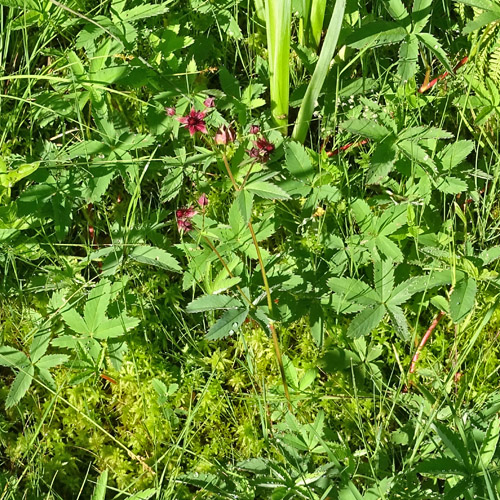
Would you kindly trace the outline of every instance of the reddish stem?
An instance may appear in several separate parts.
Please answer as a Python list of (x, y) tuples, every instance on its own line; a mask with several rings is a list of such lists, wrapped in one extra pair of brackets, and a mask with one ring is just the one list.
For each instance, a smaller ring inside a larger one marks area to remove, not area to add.
[(423, 337), (412, 360), (409, 372), (410, 374), (415, 372), (416, 364), (423, 349), (429, 338), (434, 330), (437, 326), (439, 322), (445, 314), (443, 311), (440, 311), (436, 318), (433, 321)]
[(362, 140), (357, 142), (351, 143), (349, 143), (334, 150), (329, 152), (327, 152), (327, 156), (330, 157), (338, 154), (352, 147), (358, 147), (367, 143), (369, 139), (364, 139)]
[[(443, 79), (449, 75), (449, 74), (448, 70), (446, 72), (438, 76), (438, 77), (427, 83), (424, 82), (417, 92), (422, 93), (424, 93), (425, 92), (434, 86), (439, 81)], [(468, 57), (466, 56), (454, 67), (453, 71), (454, 73), (462, 66), (468, 61)]]
[(115, 380), (107, 375), (103, 374), (100, 374), (100, 377), (109, 382), (113, 384), (117, 384), (116, 380)]

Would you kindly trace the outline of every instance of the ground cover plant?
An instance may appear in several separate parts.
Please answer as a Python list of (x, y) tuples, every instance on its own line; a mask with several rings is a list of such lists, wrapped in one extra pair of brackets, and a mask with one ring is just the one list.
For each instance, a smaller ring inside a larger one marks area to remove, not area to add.
[(500, 313), (499, 149), (500, 4), (493, 0), (371, 0), (255, 0), (111, 1), (0, 0), (0, 499), (339, 499), (500, 499), (500, 389), (498, 384)]

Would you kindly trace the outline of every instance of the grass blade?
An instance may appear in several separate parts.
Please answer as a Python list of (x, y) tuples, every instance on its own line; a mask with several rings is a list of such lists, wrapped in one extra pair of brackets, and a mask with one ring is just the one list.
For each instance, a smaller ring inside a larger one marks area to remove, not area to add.
[(301, 143), (304, 143), (316, 102), (329, 69), (337, 43), (344, 15), (345, 7), (345, 0), (337, 0), (335, 5), (321, 52), (312, 77), (301, 105), (292, 136), (296, 140)]

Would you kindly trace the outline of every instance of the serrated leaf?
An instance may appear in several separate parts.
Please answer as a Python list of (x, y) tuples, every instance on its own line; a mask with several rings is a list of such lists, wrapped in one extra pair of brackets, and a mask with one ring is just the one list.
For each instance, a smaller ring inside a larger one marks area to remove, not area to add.
[(453, 68), (447, 56), (440, 43), (432, 34), (428, 33), (417, 33), (416, 35), (419, 41), (423, 43), (436, 57), (441, 63), (449, 73), (453, 74)]
[(483, 12), (473, 20), (468, 23), (463, 30), (463, 34), (468, 34), (481, 28), (491, 23), (497, 22), (500, 18), (500, 11), (497, 10), (496, 12), (490, 11), (492, 12)]
[(238, 192), (236, 199), (238, 208), (244, 224), (248, 224), (250, 220), (252, 215), (253, 199), (253, 194), (245, 190), (241, 190), (243, 191)]
[(411, 160), (422, 166), (427, 166), (431, 168), (434, 173), (438, 173), (434, 162), (431, 158), (429, 154), (418, 144), (414, 141), (408, 140), (404, 140), (397, 143), (398, 148)]
[(396, 243), (391, 240), (386, 236), (379, 234), (375, 239), (375, 243), (377, 248), (384, 256), (397, 262), (403, 262), (403, 255)]
[(397, 333), (402, 340), (407, 341), (410, 339), (410, 335), (406, 318), (403, 311), (399, 306), (391, 304), (387, 304), (387, 310), (391, 319), (391, 321), (395, 327)]
[(371, 210), (369, 206), (365, 201), (361, 199), (357, 199), (354, 203), (351, 204), (351, 209), (353, 213), (357, 223), (360, 227), (363, 232), (368, 231), (372, 224), (374, 217)]
[(85, 334), (89, 332), (89, 330), (84, 320), (80, 315), (75, 309), (70, 309), (61, 313), (61, 315), (63, 320), (70, 329), (77, 333)]
[(312, 183), (315, 173), (308, 154), (303, 146), (297, 142), (288, 142), (285, 146), (286, 161), (285, 166), (294, 177), (304, 182)]
[(474, 306), (477, 287), (475, 280), (472, 278), (467, 276), (456, 284), (454, 289), (450, 297), (450, 314), (454, 323), (459, 323), (464, 320), (466, 316), (470, 313)]
[(426, 276), (420, 276), (412, 279), (408, 284), (408, 290), (411, 295), (421, 292), (424, 292), (436, 287), (447, 285), (451, 284), (453, 280), (451, 270), (447, 270), (445, 271), (435, 271)]
[(87, 326), (88, 332), (91, 333), (95, 332), (99, 324), (106, 320), (106, 313), (110, 300), (110, 282), (104, 279), (99, 282), (97, 286), (92, 289), (89, 294), (84, 309), (84, 320)]
[(417, 67), (418, 51), (418, 42), (415, 35), (408, 35), (401, 44), (399, 54), (398, 75), (400, 76), (402, 83), (405, 83), (415, 75)]
[(416, 469), (420, 474), (433, 475), (440, 477), (448, 475), (466, 475), (467, 471), (459, 461), (446, 457), (441, 457), (439, 458), (432, 458), (424, 460), (417, 465)]
[(167, 202), (171, 200), (177, 196), (183, 184), (184, 178), (184, 172), (182, 167), (177, 167), (169, 170), (162, 183), (160, 194), (160, 200), (163, 202)]
[(193, 300), (186, 308), (186, 312), (191, 313), (203, 312), (212, 310), (225, 309), (235, 309), (243, 307), (241, 301), (233, 297), (226, 295), (206, 295)]
[(288, 193), (278, 186), (269, 182), (265, 181), (254, 181), (246, 185), (246, 190), (247, 190), (263, 198), (268, 199), (288, 199), (289, 197)]
[(454, 135), (442, 129), (436, 127), (422, 126), (417, 126), (415, 127), (411, 127), (406, 129), (399, 134), (398, 135), (398, 140), (411, 140), (415, 141), (433, 139), (448, 139), (453, 137)]
[(156, 266), (170, 271), (181, 272), (182, 270), (177, 261), (171, 254), (164, 250), (159, 248), (146, 245), (133, 247), (133, 249), (129, 254), (130, 258), (138, 262)]
[(450, 176), (445, 177), (440, 177), (436, 182), (436, 188), (440, 191), (446, 194), (450, 194), (455, 195), (466, 191), (468, 187), (467, 183), (463, 180)]
[(384, 303), (389, 299), (394, 285), (394, 268), (392, 262), (387, 259), (381, 259), (373, 263), (373, 267), (374, 285), (380, 301)]
[(465, 445), (461, 439), (459, 435), (453, 432), (447, 427), (441, 423), (436, 421), (432, 425), (439, 436), (441, 440), (445, 445), (448, 450), (452, 452), (455, 457), (459, 462), (465, 466), (469, 463), (469, 454)]
[(94, 338), (99, 339), (108, 339), (120, 337), (130, 330), (136, 327), (140, 322), (139, 318), (130, 317), (125, 314), (123, 314), (118, 317), (106, 320), (99, 325), (95, 331)]
[(336, 293), (343, 298), (346, 303), (354, 302), (358, 304), (369, 306), (379, 303), (381, 300), (377, 292), (362, 281), (351, 278), (339, 278), (335, 277), (328, 280), (328, 286)]
[(446, 170), (450, 170), (462, 163), (473, 150), (474, 148), (474, 142), (467, 140), (459, 140), (452, 144), (448, 144), (439, 154), (439, 158), (442, 168)]
[(393, 169), (396, 158), (397, 151), (394, 145), (394, 141), (393, 137), (388, 139), (384, 140), (377, 145), (371, 159), (370, 168), (367, 173), (367, 184), (378, 184), (384, 180)]
[(207, 340), (217, 340), (234, 334), (245, 320), (248, 314), (248, 308), (239, 308), (237, 309), (233, 309), (226, 311), (223, 315), (210, 329), (206, 336)]
[(34, 373), (34, 365), (29, 365), (20, 370), (16, 376), (14, 381), (7, 396), (5, 404), (6, 409), (7, 409), (17, 404), (26, 393), (30, 386), (32, 382)]
[(496, 260), (500, 258), (500, 246), (496, 246), (482, 251), (479, 255), (480, 258), (483, 262), (485, 266)]
[(15, 367), (20, 368), (28, 366), (30, 362), (26, 355), (22, 352), (8, 346), (0, 346), (0, 366)]
[(386, 313), (385, 306), (381, 304), (373, 308), (368, 307), (359, 313), (351, 322), (347, 331), (347, 335), (352, 338), (356, 338), (367, 335), (379, 325)]
[(345, 120), (339, 127), (351, 133), (363, 136), (376, 141), (381, 141), (391, 134), (390, 130), (384, 126), (375, 122), (376, 121), (365, 119), (356, 119)]
[(376, 21), (363, 26), (356, 30), (347, 38), (347, 45), (357, 49), (361, 49), (370, 46), (374, 47), (392, 43), (397, 43), (404, 39), (408, 32), (402, 27), (393, 22), (383, 21)]
[(400, 0), (386, 0), (384, 5), (391, 16), (397, 21), (402, 21), (409, 15), (402, 1)]
[(485, 469), (489, 467), (494, 456), (496, 451), (499, 438), (500, 428), (500, 420), (498, 415), (494, 415), (489, 425), (485, 436), (480, 449), (479, 454), (479, 458), (480, 462)]
[(36, 367), (40, 369), (49, 369), (67, 362), (69, 358), (66, 354), (52, 354), (44, 356), (36, 362)]

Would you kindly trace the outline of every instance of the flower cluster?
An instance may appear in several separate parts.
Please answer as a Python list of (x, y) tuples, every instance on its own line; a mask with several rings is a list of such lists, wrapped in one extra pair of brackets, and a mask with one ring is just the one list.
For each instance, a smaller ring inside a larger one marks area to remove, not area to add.
[(176, 210), (177, 226), (179, 232), (188, 232), (192, 230), (192, 224), (190, 220), (198, 212), (192, 207), (181, 208)]
[(261, 163), (265, 163), (269, 160), (270, 154), (275, 150), (275, 146), (265, 138), (262, 137), (253, 142), (254, 146), (248, 152), (249, 156), (257, 161)]

